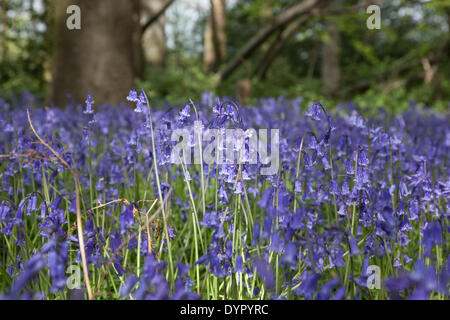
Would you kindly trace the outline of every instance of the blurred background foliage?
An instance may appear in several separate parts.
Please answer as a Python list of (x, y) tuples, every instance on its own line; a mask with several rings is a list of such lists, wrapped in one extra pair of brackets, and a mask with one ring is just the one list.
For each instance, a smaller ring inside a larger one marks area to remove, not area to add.
[[(11, 0), (2, 0), (0, 3), (0, 96), (7, 97), (12, 94), (18, 94), (24, 91), (28, 91), (42, 97), (45, 93), (50, 80), (49, 71), (49, 67), (51, 51), (51, 22), (49, 1), (42, 2), (42, 6), (38, 6), (33, 1)], [(43, 6), (44, 2), (47, 6)]]
[[(365, 9), (372, 1), (342, 0), (319, 1), (310, 9), (278, 27), (247, 56), (242, 58), (232, 73), (219, 80), (220, 73), (262, 29), (272, 25), (278, 17), (302, 1), (288, 0), (137, 0), (139, 4), (139, 21), (142, 26), (166, 4), (167, 7), (149, 27), (141, 30), (141, 62), (133, 80), (136, 86), (149, 90), (155, 105), (186, 103), (189, 97), (196, 101), (204, 91), (211, 91), (219, 95), (234, 97), (246, 104), (256, 104), (259, 98), (283, 96), (290, 98), (302, 96), (305, 103), (318, 99), (331, 107), (342, 101), (354, 101), (362, 107), (373, 111), (380, 106), (392, 111), (407, 109), (412, 102), (442, 110), (448, 110), (450, 94), (449, 71), (449, 29), (450, 1), (405, 1), (401, 0), (381, 1), (381, 30), (369, 30), (365, 25), (369, 15)], [(63, 72), (69, 77), (78, 77), (70, 70), (52, 70), (58, 45), (56, 29), (57, 24), (55, 12), (58, 2), (49, 0), (0, 0), (0, 96), (8, 99), (25, 91), (31, 92), (43, 101), (52, 102), (52, 79), (55, 72)], [(78, 0), (82, 9), (82, 20), (87, 12), (83, 8), (83, 0)], [(333, 47), (331, 57), (325, 47), (331, 43)], [(108, 80), (102, 80), (105, 86), (109, 86)], [(100, 93), (96, 99), (104, 99)]]

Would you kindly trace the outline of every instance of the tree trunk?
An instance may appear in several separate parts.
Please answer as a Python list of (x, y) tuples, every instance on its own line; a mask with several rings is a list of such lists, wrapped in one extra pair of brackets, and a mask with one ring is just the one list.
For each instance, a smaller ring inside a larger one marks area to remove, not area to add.
[(249, 78), (246, 78), (239, 80), (236, 85), (236, 97), (240, 105), (246, 105), (251, 94), (252, 84), (251, 79)]
[[(68, 94), (77, 102), (83, 101), (90, 92), (97, 104), (108, 103), (115, 105), (125, 101), (125, 97), (134, 84), (134, 79), (140, 68), (141, 61), (139, 13), (139, 0), (116, 0), (113, 4), (108, 1), (76, 0), (57, 0), (55, 4), (55, 29), (54, 53), (52, 67), (52, 78), (49, 95), (49, 101), (61, 107), (69, 102)], [(68, 5), (78, 5), (81, 10), (81, 30), (69, 30), (66, 25), (66, 20), (71, 16), (66, 12)]]
[(8, 19), (7, 15), (8, 9), (8, 4), (5, 0), (0, 3), (0, 27), (1, 25), (0, 39), (1, 57), (3, 61), (6, 61), (7, 57), (7, 52), (8, 46), (7, 42), (8, 24)]
[[(165, 29), (166, 19), (164, 14), (161, 14), (156, 21), (143, 31), (142, 38), (142, 44), (145, 62), (150, 64), (153, 67), (155, 67), (161, 71), (163, 70), (165, 65), (167, 48), (166, 45), (166, 38)], [(163, 0), (142, 0), (141, 4), (142, 6), (142, 13), (141, 18), (142, 22), (145, 22), (159, 12), (167, 1)]]
[[(332, 20), (326, 22), (327, 39), (322, 43), (322, 56), (321, 73), (323, 89), (323, 94), (334, 96), (338, 91), (340, 79), (339, 57), (340, 41), (340, 36), (338, 26), (336, 22)], [(338, 8), (341, 4), (341, 0), (335, 0), (330, 4), (329, 8)]]
[(207, 21), (205, 26), (204, 37), (203, 60), (204, 65), (204, 69), (207, 73), (211, 72), (216, 64), (216, 59), (213, 42), (212, 27), (212, 21), (211, 23), (212, 18), (210, 14)]
[(226, 58), (226, 32), (225, 28), (226, 22), (226, 0), (211, 0), (211, 13), (206, 25), (204, 37), (204, 64), (206, 73), (217, 71), (219, 65)]

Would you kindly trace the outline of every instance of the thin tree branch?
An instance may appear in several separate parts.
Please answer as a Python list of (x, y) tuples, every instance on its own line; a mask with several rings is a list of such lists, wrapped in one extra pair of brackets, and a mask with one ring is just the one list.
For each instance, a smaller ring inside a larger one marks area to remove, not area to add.
[(333, 15), (338, 14), (342, 14), (354, 12), (364, 8), (366, 8), (370, 5), (378, 5), (382, 4), (387, 1), (385, 0), (367, 0), (362, 3), (348, 7), (341, 8), (335, 9), (337, 8), (321, 9), (313, 9), (312, 12), (314, 15), (323, 14), (331, 14)]
[(293, 6), (276, 17), (270, 25), (262, 29), (243, 46), (229, 63), (216, 74), (216, 81), (219, 83), (229, 77), (243, 61), (244, 61), (263, 43), (279, 28), (290, 22), (300, 15), (311, 10), (321, 2), (321, 0), (306, 0)]
[(175, 0), (167, 0), (163, 5), (155, 14), (151, 16), (147, 22), (142, 26), (142, 33), (143, 33), (155, 22), (162, 16), (169, 7), (173, 4)]
[(278, 54), (286, 43), (297, 31), (300, 26), (312, 16), (312, 14), (307, 14), (291, 23), (287, 28), (282, 31), (274, 41), (271, 46), (266, 52), (260, 62), (255, 68), (251, 74), (250, 78), (256, 76), (261, 79), (264, 78), (267, 71), (272, 63), (275, 59)]

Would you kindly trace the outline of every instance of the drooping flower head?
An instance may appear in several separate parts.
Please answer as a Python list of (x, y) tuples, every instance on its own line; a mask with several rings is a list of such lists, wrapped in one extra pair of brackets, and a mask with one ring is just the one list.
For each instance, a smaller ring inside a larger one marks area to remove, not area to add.
[(94, 109), (93, 111), (92, 106), (94, 103), (95, 102), (92, 97), (91, 94), (88, 94), (85, 102), (86, 106), (86, 109), (82, 112), (85, 114), (92, 114), (94, 113)]

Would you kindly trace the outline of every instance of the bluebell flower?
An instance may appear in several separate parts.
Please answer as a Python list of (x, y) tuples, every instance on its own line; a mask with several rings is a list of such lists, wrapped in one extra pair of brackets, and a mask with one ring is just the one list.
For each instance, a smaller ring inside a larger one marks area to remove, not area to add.
[(272, 269), (268, 263), (261, 258), (256, 258), (258, 259), (255, 259), (253, 264), (256, 269), (256, 271), (258, 274), (263, 280), (268, 290), (270, 290), (274, 289), (275, 285), (275, 277)]
[(312, 299), (313, 294), (315, 294), (315, 289), (319, 280), (320, 276), (321, 275), (311, 272), (304, 272), (301, 277), (302, 282), (301, 282), (300, 286), (293, 290), (293, 292), (300, 296), (306, 297), (304, 298), (306, 299)]
[(328, 300), (330, 297), (332, 293), (333, 288), (334, 288), (339, 285), (339, 281), (336, 279), (330, 279), (326, 284), (322, 286), (317, 296), (317, 299), (320, 300)]
[(240, 180), (236, 183), (236, 187), (234, 193), (235, 194), (242, 194), (243, 192), (243, 184), (241, 180)]
[(284, 245), (284, 243), (278, 232), (279, 231), (274, 231), (271, 236), (271, 238), (270, 245), (268, 249), (277, 253), (281, 253), (283, 249)]
[(322, 105), (319, 103), (321, 102), (315, 102), (311, 107), (305, 114), (306, 116), (311, 118), (316, 121), (321, 121), (320, 116)]
[(126, 206), (122, 213), (121, 214), (119, 219), (121, 228), (121, 233), (123, 234), (127, 231), (128, 227), (132, 226), (134, 224), (133, 209), (133, 204), (129, 204), (131, 205)]
[(245, 272), (245, 270), (243, 266), (243, 259), (241, 255), (237, 255), (235, 264), (236, 264), (235, 272), (241, 272), (241, 273)]
[(427, 256), (431, 256), (431, 251), (434, 245), (441, 245), (442, 243), (442, 228), (439, 222), (440, 221), (434, 221), (432, 222), (426, 222), (424, 227), (423, 230), (423, 237), (422, 244), (426, 250), (426, 254)]
[(119, 295), (121, 296), (119, 297), (125, 297), (130, 294), (131, 291), (138, 281), (139, 279), (136, 275), (132, 274), (133, 275), (128, 276), (125, 281), (123, 285), (121, 286)]
[(139, 100), (138, 95), (136, 91), (137, 90), (131, 89), (133, 90), (130, 90), (129, 94), (126, 99), (131, 102), (138, 102)]
[(42, 254), (38, 253), (31, 258), (26, 264), (24, 270), (14, 282), (10, 290), (9, 294), (11, 298), (16, 299), (18, 298), (20, 293), (25, 287), (28, 283), (30, 281), (38, 274), (38, 272), (46, 266), (45, 260)]
[(88, 94), (85, 102), (86, 106), (86, 108), (83, 113), (86, 114), (92, 114), (94, 113), (94, 109), (93, 111), (92, 106), (94, 103), (95, 102), (90, 94)]

